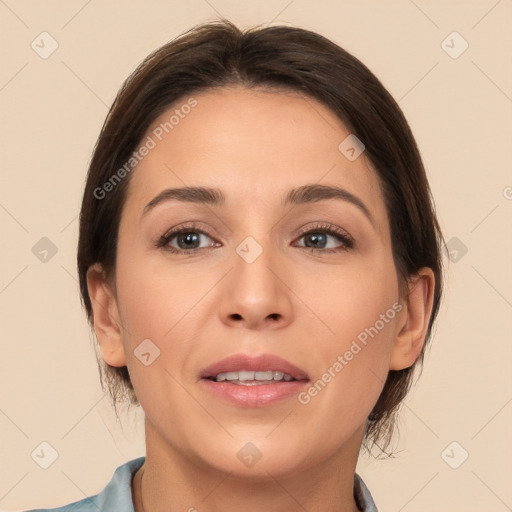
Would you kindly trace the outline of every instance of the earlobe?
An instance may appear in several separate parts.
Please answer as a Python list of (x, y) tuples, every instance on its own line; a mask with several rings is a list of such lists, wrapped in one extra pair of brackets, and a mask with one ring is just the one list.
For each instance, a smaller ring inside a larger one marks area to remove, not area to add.
[(103, 359), (109, 366), (120, 367), (126, 365), (126, 360), (123, 342), (122, 330), (116, 298), (107, 282), (104, 270), (100, 264), (95, 264), (90, 266), (87, 272), (87, 286), (93, 312), (93, 324), (97, 340), (100, 347)]
[(390, 364), (390, 370), (399, 370), (407, 368), (411, 366), (415, 363), (419, 356), (423, 347), (433, 305), (433, 300), (435, 284), (435, 277), (432, 269), (426, 267), (422, 267), (409, 282), (409, 294), (407, 298), (403, 312), (404, 318), (403, 325), (394, 342), (391, 355)]

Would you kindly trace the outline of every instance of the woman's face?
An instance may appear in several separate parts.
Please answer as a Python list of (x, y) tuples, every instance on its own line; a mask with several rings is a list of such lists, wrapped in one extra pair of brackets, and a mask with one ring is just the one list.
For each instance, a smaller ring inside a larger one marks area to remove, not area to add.
[[(194, 95), (195, 101), (185, 98), (154, 122), (143, 141), (149, 149), (132, 174), (120, 224), (115, 281), (118, 319), (122, 327), (123, 361), (128, 367), (133, 386), (146, 415), (148, 440), (205, 467), (212, 467), (241, 476), (276, 475), (308, 468), (344, 453), (357, 457), (365, 421), (378, 398), (390, 366), (394, 341), (405, 321), (399, 300), (397, 276), (392, 255), (389, 222), (377, 176), (363, 153), (359, 156), (346, 128), (331, 111), (314, 100), (294, 94), (232, 88)], [(202, 187), (218, 191), (223, 201), (198, 201), (215, 196), (164, 192), (185, 187)], [(213, 382), (217, 374), (244, 370), (259, 372), (218, 376), (241, 380)], [(214, 366), (220, 360), (236, 355), (248, 358)], [(335, 187), (343, 191), (336, 195), (317, 187)], [(184, 233), (163, 239), (174, 229)], [(282, 373), (289, 373), (297, 380), (287, 381)]]

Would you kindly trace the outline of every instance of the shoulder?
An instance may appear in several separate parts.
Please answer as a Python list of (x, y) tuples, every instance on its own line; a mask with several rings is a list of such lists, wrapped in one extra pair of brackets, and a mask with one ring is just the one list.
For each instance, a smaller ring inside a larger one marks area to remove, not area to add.
[(117, 468), (108, 484), (100, 493), (66, 505), (57, 508), (45, 509), (40, 508), (24, 511), (27, 512), (98, 512), (98, 510), (115, 510), (119, 512), (134, 512), (131, 491), (131, 481), (133, 476), (145, 461), (145, 457), (143, 456), (127, 462)]

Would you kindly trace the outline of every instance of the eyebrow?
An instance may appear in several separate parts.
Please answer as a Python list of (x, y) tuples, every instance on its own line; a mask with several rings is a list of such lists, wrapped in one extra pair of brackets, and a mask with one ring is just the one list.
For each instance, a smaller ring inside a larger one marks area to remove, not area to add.
[[(374, 226), (374, 220), (369, 210), (362, 200), (347, 190), (339, 187), (326, 185), (314, 184), (297, 187), (291, 190), (284, 196), (281, 202), (283, 207), (290, 205), (308, 204), (324, 200), (341, 200), (349, 203), (357, 207), (370, 221)], [(146, 215), (147, 213), (161, 203), (173, 200), (215, 206), (220, 206), (224, 205), (226, 201), (226, 197), (220, 189), (216, 188), (200, 186), (189, 186), (185, 187), (166, 189), (161, 192), (145, 206), (142, 216)]]

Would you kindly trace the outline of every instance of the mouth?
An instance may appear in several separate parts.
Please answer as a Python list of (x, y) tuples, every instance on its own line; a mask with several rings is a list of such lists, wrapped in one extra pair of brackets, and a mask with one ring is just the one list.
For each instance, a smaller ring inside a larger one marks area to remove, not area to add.
[(307, 373), (291, 363), (277, 356), (269, 354), (262, 354), (255, 356), (244, 354), (236, 354), (210, 365), (201, 372), (199, 377), (208, 392), (228, 403), (244, 407), (262, 407), (293, 396), (300, 392), (309, 383), (309, 377)]

